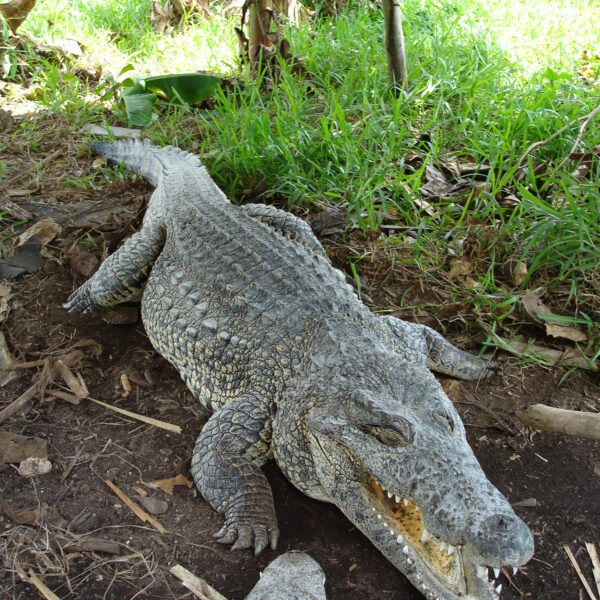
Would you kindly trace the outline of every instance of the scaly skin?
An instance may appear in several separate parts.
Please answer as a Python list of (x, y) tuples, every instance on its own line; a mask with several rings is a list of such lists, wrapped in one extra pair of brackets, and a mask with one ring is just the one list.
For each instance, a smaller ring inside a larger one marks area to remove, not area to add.
[(273, 456), (288, 479), (308, 496), (334, 503), (427, 598), (443, 600), (494, 600), (499, 594), (488, 581), (487, 569), (526, 564), (533, 552), (533, 536), (497, 489), (490, 485), (467, 443), (463, 425), (430, 369), (471, 380), (491, 376), (494, 366), (456, 348), (431, 329), (394, 318), (375, 316), (361, 303), (341, 272), (334, 269), (308, 227), (291, 215), (260, 205), (237, 207), (230, 204), (195, 157), (171, 147), (158, 149), (144, 141), (95, 145), (95, 151), (144, 175), (157, 186), (145, 215), (143, 228), (103, 263), (97, 273), (69, 298), (66, 309), (88, 312), (142, 295), (142, 318), (153, 346), (176, 367), (198, 401), (214, 412), (198, 438), (192, 461), (192, 476), (205, 499), (226, 518), (216, 537), (236, 548), (275, 546), (279, 535), (270, 487), (259, 467)]
[(325, 575), (319, 564), (304, 552), (290, 551), (278, 557), (267, 566), (260, 579), (245, 600), (326, 600), (324, 584), (325, 580)]

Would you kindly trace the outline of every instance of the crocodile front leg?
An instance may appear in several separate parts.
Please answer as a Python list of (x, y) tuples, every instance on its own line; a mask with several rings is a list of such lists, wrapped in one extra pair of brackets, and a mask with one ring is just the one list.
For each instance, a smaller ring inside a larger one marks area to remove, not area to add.
[(253, 395), (248, 394), (233, 400), (214, 413), (205, 425), (196, 443), (192, 460), (192, 474), (198, 488), (205, 499), (219, 512), (225, 515), (225, 525), (214, 535), (222, 543), (234, 543), (232, 550), (248, 548), (254, 543), (256, 555), (269, 544), (275, 550), (279, 535), (271, 488), (260, 467), (271, 456), (270, 445), (272, 430), (272, 417), (268, 403)]
[(164, 244), (164, 234), (161, 228), (155, 227), (146, 227), (132, 236), (114, 253), (105, 260), (95, 274), (72, 294), (63, 306), (70, 312), (80, 312), (87, 313), (103, 308), (107, 308), (123, 302), (139, 300), (150, 271)]
[(410, 359), (418, 361), (421, 355), (426, 357), (428, 367), (432, 370), (440, 373), (466, 380), (476, 380), (490, 377), (498, 363), (484, 360), (460, 349), (453, 345), (437, 332), (426, 326), (408, 322), (391, 316), (385, 316), (381, 319), (386, 323), (395, 341), (400, 347), (400, 351)]

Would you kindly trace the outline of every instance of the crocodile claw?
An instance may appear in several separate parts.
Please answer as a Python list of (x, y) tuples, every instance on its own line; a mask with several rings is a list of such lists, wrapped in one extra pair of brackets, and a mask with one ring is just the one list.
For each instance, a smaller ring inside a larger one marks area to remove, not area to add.
[(275, 550), (277, 546), (279, 535), (279, 529), (275, 526), (268, 526), (261, 524), (251, 525), (247, 523), (225, 523), (223, 527), (214, 535), (218, 542), (224, 544), (229, 544), (233, 543), (231, 550), (240, 550), (249, 548), (254, 545), (255, 556), (259, 554), (270, 544), (271, 548)]

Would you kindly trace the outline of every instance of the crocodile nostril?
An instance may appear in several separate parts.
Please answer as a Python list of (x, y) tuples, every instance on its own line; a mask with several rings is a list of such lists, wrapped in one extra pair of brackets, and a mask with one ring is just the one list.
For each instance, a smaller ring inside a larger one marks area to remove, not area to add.
[(487, 518), (484, 523), (484, 527), (491, 532), (502, 532), (511, 530), (515, 525), (517, 521), (514, 517), (508, 515), (496, 514), (498, 515), (493, 515)]

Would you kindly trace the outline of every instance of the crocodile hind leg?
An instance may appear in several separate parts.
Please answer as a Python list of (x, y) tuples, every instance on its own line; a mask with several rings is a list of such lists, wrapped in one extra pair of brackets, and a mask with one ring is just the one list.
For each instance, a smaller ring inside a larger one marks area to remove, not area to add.
[(265, 204), (249, 204), (238, 207), (249, 216), (264, 223), (283, 235), (312, 251), (325, 257), (327, 256), (321, 244), (308, 224), (294, 215), (290, 213)]
[(494, 372), (497, 363), (484, 360), (458, 348), (452, 344), (436, 331), (426, 326), (408, 322), (389, 316), (382, 317), (388, 326), (396, 343), (400, 344), (400, 351), (410, 359), (418, 361), (420, 356), (426, 356), (427, 365), (431, 370), (465, 380), (476, 380), (490, 377)]
[(105, 260), (95, 274), (74, 292), (63, 306), (70, 312), (79, 312), (88, 313), (98, 309), (110, 307), (123, 302), (139, 300), (151, 268), (159, 254), (164, 244), (164, 234), (159, 228), (151, 227), (146, 227), (132, 236), (114, 253)]
[(259, 467), (271, 456), (270, 447), (272, 428), (272, 417), (268, 404), (256, 396), (248, 394), (229, 402), (212, 415), (205, 425), (196, 442), (192, 460), (192, 474), (199, 490), (212, 507), (225, 516), (225, 525), (215, 535), (221, 543), (234, 543), (232, 549), (241, 549), (250, 547), (254, 544), (256, 554), (260, 553), (269, 543), (275, 550), (279, 534), (271, 489), (267, 480)]

